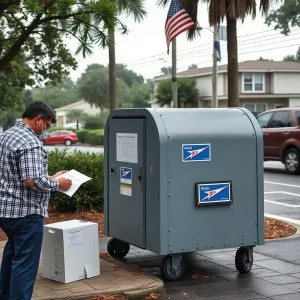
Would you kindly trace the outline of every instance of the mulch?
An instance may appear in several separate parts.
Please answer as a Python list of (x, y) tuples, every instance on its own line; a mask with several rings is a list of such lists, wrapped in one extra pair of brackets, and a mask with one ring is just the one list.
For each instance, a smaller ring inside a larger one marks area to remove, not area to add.
[[(108, 237), (104, 235), (104, 212), (89, 212), (67, 213), (61, 213), (57, 212), (53, 207), (49, 207), (49, 218), (45, 218), (45, 224), (48, 224), (76, 219), (91, 222), (98, 223), (98, 234), (100, 238)], [(289, 224), (273, 219), (265, 218), (265, 239), (273, 239), (285, 237), (290, 236), (296, 233), (297, 229), (293, 226)], [(8, 240), (3, 231), (0, 228), (0, 241)]]

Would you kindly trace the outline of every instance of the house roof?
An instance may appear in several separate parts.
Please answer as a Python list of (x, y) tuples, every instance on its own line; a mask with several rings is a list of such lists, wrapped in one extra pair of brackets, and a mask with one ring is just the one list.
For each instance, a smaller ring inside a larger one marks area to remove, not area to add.
[[(239, 71), (248, 71), (269, 72), (300, 72), (300, 62), (280, 61), (262, 61), (256, 60), (258, 61), (245, 61), (238, 64)], [(195, 68), (191, 69), (181, 72), (177, 73), (177, 77), (193, 77), (206, 75), (212, 73), (212, 67), (206, 67), (202, 68)], [(217, 70), (222, 73), (227, 72), (227, 64), (225, 65), (220, 65)], [(155, 76), (155, 80), (161, 80), (171, 78), (170, 74), (167, 75), (164, 75), (156, 77)]]
[(83, 100), (73, 103), (70, 104), (59, 108), (55, 109), (55, 111), (59, 111), (70, 110), (76, 109), (76, 107), (81, 105), (86, 102), (84, 101), (86, 100)]

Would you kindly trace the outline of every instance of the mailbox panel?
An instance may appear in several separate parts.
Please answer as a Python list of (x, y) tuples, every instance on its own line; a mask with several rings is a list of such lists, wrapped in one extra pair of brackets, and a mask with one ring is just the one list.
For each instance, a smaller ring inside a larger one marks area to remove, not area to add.
[(145, 245), (145, 191), (145, 151), (144, 147), (145, 143), (144, 137), (145, 127), (145, 119), (128, 119), (113, 119), (109, 120), (109, 148), (107, 149), (109, 158), (108, 169), (109, 183), (108, 187), (109, 201), (109, 212), (108, 221), (109, 235), (144, 249)]

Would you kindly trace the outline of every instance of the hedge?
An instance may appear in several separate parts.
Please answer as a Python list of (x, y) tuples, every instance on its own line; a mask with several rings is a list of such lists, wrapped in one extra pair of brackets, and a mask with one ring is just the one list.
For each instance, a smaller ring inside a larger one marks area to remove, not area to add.
[(102, 211), (104, 208), (104, 157), (103, 153), (95, 153), (76, 151), (71, 152), (68, 150), (60, 151), (56, 149), (56, 150), (48, 152), (49, 166), (49, 174), (52, 175), (61, 170), (69, 170), (74, 169), (93, 179), (81, 185), (74, 195), (70, 197), (60, 192), (52, 192), (50, 200), (50, 205), (55, 206), (58, 211), (63, 212), (68, 211), (72, 212), (81, 211)]
[(98, 130), (91, 130), (86, 133), (86, 138), (85, 142), (89, 144), (96, 145), (103, 145), (104, 143), (104, 130), (102, 129)]

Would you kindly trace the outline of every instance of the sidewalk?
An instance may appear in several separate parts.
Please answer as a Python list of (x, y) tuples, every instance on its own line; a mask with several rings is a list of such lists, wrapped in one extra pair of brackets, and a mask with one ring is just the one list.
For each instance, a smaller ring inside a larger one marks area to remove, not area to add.
[[(68, 284), (64, 284), (42, 278), (42, 259), (40, 263), (38, 274), (35, 284), (32, 300), (53, 299), (57, 300), (62, 299), (91, 299), (93, 296), (107, 294), (118, 294), (122, 293), (128, 296), (129, 299), (142, 299), (152, 293), (159, 293), (163, 291), (163, 282), (158, 278), (149, 274), (139, 271), (133, 267), (109, 257), (100, 258), (100, 276), (74, 282)], [(0, 261), (2, 258), (3, 249), (6, 242), (0, 242)]]

